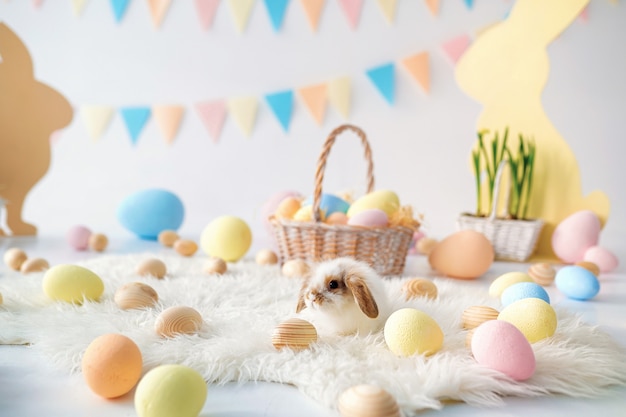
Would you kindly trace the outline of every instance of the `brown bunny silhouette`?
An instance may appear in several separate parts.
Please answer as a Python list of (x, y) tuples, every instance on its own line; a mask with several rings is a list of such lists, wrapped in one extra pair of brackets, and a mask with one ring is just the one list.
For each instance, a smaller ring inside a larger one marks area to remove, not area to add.
[[(551, 258), (555, 257), (551, 245), (551, 236), (556, 226), (566, 217), (579, 210), (592, 210), (604, 224), (608, 218), (610, 207), (609, 198), (599, 190), (583, 196), (579, 171), (575, 155), (565, 140), (556, 129), (545, 112), (541, 100), (541, 93), (548, 79), (549, 65), (547, 47), (581, 12), (590, 0), (517, 0), (507, 19), (491, 28), (478, 38), (458, 62), (456, 69), (457, 82), (463, 91), (484, 105), (478, 121), (478, 130), (486, 129), (503, 133), (506, 127), (510, 128), (509, 139), (515, 140), (519, 133), (535, 138), (537, 152), (533, 184), (528, 213), (529, 217), (544, 219), (545, 225), (537, 246), (537, 255)], [(510, 143), (514, 149), (517, 144)]]
[[(22, 221), (22, 209), (25, 198), (29, 191), (47, 172), (50, 162), (50, 136), (52, 132), (68, 125), (73, 118), (73, 111), (68, 101), (59, 92), (34, 79), (33, 66), (29, 52), (16, 34), (5, 23), (0, 23), (0, 201), (6, 209), (6, 223), (12, 235), (36, 235), (36, 227)], [(0, 235), (6, 235), (4, 231), (0, 228)]]

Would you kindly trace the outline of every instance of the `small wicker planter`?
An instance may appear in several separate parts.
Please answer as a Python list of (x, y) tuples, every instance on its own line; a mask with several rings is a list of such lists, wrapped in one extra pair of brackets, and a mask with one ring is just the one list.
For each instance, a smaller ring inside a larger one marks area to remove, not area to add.
[(351, 125), (342, 125), (332, 131), (326, 140), (319, 158), (315, 175), (315, 182), (313, 198), (313, 211), (316, 221), (308, 222), (287, 220), (270, 217), (270, 222), (276, 238), (282, 262), (293, 259), (300, 259), (310, 262), (317, 262), (342, 257), (351, 257), (369, 264), (381, 275), (398, 275), (403, 272), (408, 251), (414, 231), (411, 227), (401, 226), (372, 228), (346, 225), (331, 225), (321, 222), (320, 207), (325, 166), (331, 148), (337, 136), (347, 130), (351, 130), (360, 138), (365, 151), (365, 158), (368, 165), (367, 179), (368, 181), (367, 192), (374, 191), (373, 164), (370, 147), (364, 132), (358, 127)]
[(493, 205), (491, 213), (488, 217), (480, 217), (467, 213), (461, 214), (457, 221), (457, 226), (460, 230), (471, 229), (480, 232), (485, 235), (492, 244), (494, 248), (496, 259), (501, 260), (524, 262), (531, 256), (534, 251), (544, 223), (541, 219), (504, 219), (496, 217), (496, 208), (499, 194), (502, 171), (505, 164), (505, 161), (499, 165), (495, 183)]

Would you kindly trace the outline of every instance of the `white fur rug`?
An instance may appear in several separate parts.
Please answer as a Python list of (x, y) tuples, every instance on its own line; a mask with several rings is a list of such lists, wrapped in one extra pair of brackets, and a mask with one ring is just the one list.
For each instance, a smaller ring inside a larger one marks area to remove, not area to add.
[[(465, 345), (466, 332), (461, 329), (461, 313), (467, 306), (483, 304), (500, 309), (499, 301), (492, 299), (483, 291), (462, 282), (443, 278), (434, 280), (439, 290), (438, 300), (417, 299), (406, 304), (430, 314), (439, 324), (445, 335), (443, 350), (430, 357), (398, 358), (387, 349), (381, 332), (367, 337), (338, 337), (321, 339), (309, 349), (299, 352), (275, 350), (271, 343), (272, 332), (277, 324), (294, 314), (301, 281), (283, 277), (278, 266), (261, 266), (248, 262), (230, 264), (228, 273), (222, 276), (202, 274), (203, 257), (159, 256), (168, 266), (167, 279), (141, 278), (134, 273), (136, 265), (152, 254), (122, 256), (105, 256), (81, 263), (101, 276), (105, 283), (105, 292), (100, 302), (77, 306), (49, 301), (41, 289), (42, 272), (23, 276), (16, 272), (0, 277), (0, 290), (6, 302), (0, 308), (0, 344), (31, 343), (57, 366), (73, 372), (79, 372), (82, 353), (93, 339), (102, 334), (112, 332), (125, 334), (137, 343), (144, 357), (144, 372), (158, 364), (173, 363), (185, 364), (199, 371), (210, 383), (217, 384), (235, 381), (271, 381), (296, 385), (304, 393), (329, 407), (334, 407), (341, 392), (354, 385), (366, 383), (379, 385), (393, 394), (407, 415), (424, 408), (441, 408), (445, 400), (456, 400), (482, 406), (499, 405), (503, 396), (535, 396), (562, 394), (579, 397), (603, 395), (609, 386), (626, 384), (626, 353), (611, 337), (569, 313), (557, 308), (558, 328), (554, 336), (533, 345), (537, 363), (536, 374), (526, 382), (516, 382), (499, 373), (477, 365)], [(163, 339), (156, 335), (153, 327), (157, 315), (164, 309), (174, 305), (195, 307), (202, 315), (206, 323), (198, 335)], [(132, 280), (148, 283), (159, 293), (160, 301), (155, 309), (121, 311), (114, 302), (112, 297), (119, 286)], [(401, 286), (404, 280), (396, 278), (384, 281), (389, 294), (402, 304)]]

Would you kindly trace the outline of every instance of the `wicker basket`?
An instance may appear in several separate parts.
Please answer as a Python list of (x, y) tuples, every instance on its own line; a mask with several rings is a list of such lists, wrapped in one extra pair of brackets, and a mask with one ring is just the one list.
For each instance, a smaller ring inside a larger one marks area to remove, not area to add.
[(331, 132), (325, 142), (317, 163), (313, 200), (313, 212), (315, 219), (311, 222), (278, 219), (273, 216), (269, 219), (277, 241), (282, 262), (293, 259), (302, 259), (309, 262), (317, 262), (342, 257), (351, 257), (369, 264), (381, 275), (400, 275), (403, 271), (408, 251), (414, 231), (411, 227), (400, 226), (372, 228), (346, 225), (331, 225), (321, 222), (320, 207), (325, 166), (331, 148), (337, 136), (347, 130), (351, 130), (360, 138), (365, 150), (365, 158), (368, 166), (367, 177), (367, 193), (374, 190), (373, 164), (370, 147), (364, 132), (358, 127), (351, 125), (342, 125)]
[[(541, 219), (528, 220), (522, 219), (517, 220), (496, 218), (496, 208), (499, 195), (500, 185), (502, 173), (505, 162), (504, 160), (498, 168), (495, 181), (494, 190), (493, 207), (489, 217), (478, 217), (464, 212), (457, 221), (457, 225), (459, 229), (471, 229), (483, 233), (493, 245), (496, 259), (501, 260), (524, 262), (531, 256), (534, 251), (544, 223)], [(508, 207), (508, 200), (505, 205)]]

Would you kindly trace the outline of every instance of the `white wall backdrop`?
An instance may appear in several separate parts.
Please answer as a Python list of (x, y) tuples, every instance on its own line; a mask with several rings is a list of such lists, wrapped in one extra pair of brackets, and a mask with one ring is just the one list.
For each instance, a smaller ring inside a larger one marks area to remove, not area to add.
[[(357, 30), (351, 30), (336, 1), (327, 1), (317, 32), (312, 32), (298, 1), (291, 2), (281, 31), (275, 34), (261, 0), (256, 3), (244, 34), (237, 33), (225, 1), (220, 5), (212, 29), (203, 31), (191, 1), (174, 1), (160, 29), (153, 28), (146, 1), (132, 0), (123, 20), (116, 24), (108, 1), (89, 1), (81, 16), (73, 16), (70, 1), (47, 1), (37, 10), (26, 0), (0, 1), (0, 18), (22, 38), (33, 56), (36, 77), (61, 91), (77, 109), (74, 119), (53, 148), (52, 165), (47, 175), (32, 191), (26, 203), (25, 218), (39, 226), (41, 235), (62, 233), (78, 222), (112, 235), (128, 235), (115, 218), (116, 207), (124, 197), (143, 188), (163, 187), (180, 195), (187, 212), (181, 233), (195, 239), (210, 220), (225, 213), (240, 216), (252, 225), (257, 245), (264, 237), (258, 210), (266, 199), (279, 190), (296, 190), (309, 195), (313, 190), (313, 172), (324, 138), (344, 120), (329, 106), (323, 125), (318, 127), (297, 98), (289, 133), (284, 132), (263, 100), (264, 94), (315, 84), (346, 75), (353, 79), (352, 110), (349, 121), (365, 129), (373, 149), (377, 188), (391, 188), (424, 215), (428, 233), (439, 239), (454, 231), (457, 214), (475, 208), (473, 181), (468, 154), (475, 138), (474, 126), (481, 107), (461, 92), (454, 81), (454, 68), (439, 46), (449, 38), (474, 32), (504, 17), (514, 1), (478, 0), (470, 11), (461, 0), (442, 0), (439, 17), (432, 16), (422, 0), (399, 0), (395, 22), (388, 25), (374, 1), (365, 1)], [(626, 155), (626, 54), (626, 4), (591, 0), (588, 22), (578, 18), (549, 48), (552, 71), (543, 96), (547, 113), (578, 156), (584, 193), (602, 188), (612, 201), (612, 213), (601, 240), (616, 252), (626, 230), (623, 159)], [(167, 146), (153, 120), (149, 122), (133, 146), (119, 113), (99, 141), (92, 141), (77, 111), (82, 105), (101, 104), (115, 107), (180, 103), (188, 109), (175, 143)], [(240, 96), (255, 95), (261, 100), (253, 134), (246, 138), (228, 116), (218, 143), (212, 141), (192, 106), (199, 101)], [(363, 190), (365, 167), (359, 142), (348, 135), (334, 147), (326, 174), (325, 191)], [(388, 105), (366, 77), (365, 70), (390, 61), (397, 63), (395, 105)], [(399, 60), (423, 50), (431, 54), (431, 94), (424, 94), (399, 64)]]

